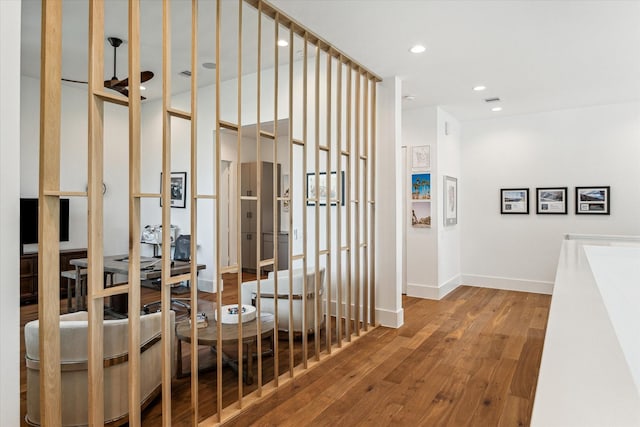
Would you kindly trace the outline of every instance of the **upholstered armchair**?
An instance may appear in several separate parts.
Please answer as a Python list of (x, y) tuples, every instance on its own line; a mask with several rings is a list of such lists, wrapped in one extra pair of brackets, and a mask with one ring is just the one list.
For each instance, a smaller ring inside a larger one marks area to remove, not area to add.
[[(61, 384), (62, 426), (79, 426), (88, 424), (88, 388), (87, 381), (88, 325), (88, 312), (83, 311), (60, 316), (61, 368)], [(105, 425), (119, 425), (128, 422), (128, 319), (104, 320), (104, 401)], [(160, 392), (162, 374), (161, 313), (152, 313), (140, 317), (141, 355), (140, 371), (141, 391), (141, 405), (146, 407)], [(26, 423), (38, 427), (41, 423), (39, 401), (39, 320), (26, 323), (24, 330), (27, 376), (27, 406)], [(171, 312), (172, 347), (174, 342), (174, 322), (175, 314)]]
[[(303, 295), (303, 269), (293, 269), (292, 291), (293, 301), (293, 332), (303, 332), (303, 317), (302, 308), (304, 303), (306, 308), (306, 326), (307, 332), (313, 332), (315, 319), (316, 302), (315, 291), (315, 269), (311, 268), (307, 270), (307, 296)], [(289, 270), (282, 270), (277, 272), (278, 282), (277, 292), (274, 291), (275, 284), (274, 277), (274, 272), (270, 272), (267, 278), (260, 281), (261, 301), (261, 311), (269, 313), (275, 313), (274, 297), (278, 297), (278, 330), (283, 331), (289, 331)], [(256, 305), (257, 291), (257, 281), (250, 281), (242, 284), (242, 304), (251, 304)], [(321, 267), (318, 271), (319, 277), (319, 293), (316, 297), (322, 300), (324, 292), (324, 279), (325, 269)], [(320, 303), (319, 322), (323, 324), (325, 317), (325, 303)]]

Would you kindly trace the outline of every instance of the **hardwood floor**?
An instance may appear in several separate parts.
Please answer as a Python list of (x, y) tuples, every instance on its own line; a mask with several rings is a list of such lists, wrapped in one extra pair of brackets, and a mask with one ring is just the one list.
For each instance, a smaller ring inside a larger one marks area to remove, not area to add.
[[(231, 426), (264, 425), (376, 425), (525, 426), (529, 424), (551, 296), (461, 286), (440, 302), (404, 297), (405, 325), (398, 329), (379, 327), (333, 358), (287, 385), (226, 424)], [(190, 425), (190, 377), (172, 381), (172, 426)], [(216, 371), (199, 375), (200, 421), (215, 413)], [(237, 399), (237, 376), (230, 369), (224, 368), (224, 407)], [(143, 426), (160, 425), (161, 407), (159, 399), (143, 412)], [(288, 340), (279, 340), (280, 373), (288, 368)], [(21, 326), (37, 316), (37, 305), (21, 307)], [(199, 351), (201, 365), (214, 363), (214, 357), (207, 347)], [(265, 382), (273, 378), (273, 358), (264, 358)], [(25, 367), (21, 362), (21, 404), (23, 415), (25, 410)], [(158, 299), (157, 291), (143, 289), (143, 303)], [(230, 287), (225, 279), (225, 302), (235, 296)], [(301, 342), (295, 341), (295, 362), (301, 360)], [(183, 348), (184, 366), (189, 367), (188, 345)], [(245, 395), (255, 389), (255, 385), (243, 387)]]
[(441, 301), (404, 298), (405, 325), (397, 330), (380, 327), (325, 364), (294, 381), (226, 424), (230, 426), (312, 425), (317, 426), (388, 425), (411, 426), (525, 426), (529, 425), (551, 296), (468, 287), (461, 287)]

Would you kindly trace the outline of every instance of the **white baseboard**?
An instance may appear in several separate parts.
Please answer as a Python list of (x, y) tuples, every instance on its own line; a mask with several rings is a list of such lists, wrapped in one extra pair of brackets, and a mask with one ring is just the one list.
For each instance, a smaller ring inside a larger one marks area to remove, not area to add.
[[(215, 281), (206, 279), (198, 278), (198, 289), (202, 291), (212, 293), (216, 292), (214, 288), (214, 282)], [(224, 288), (224, 284), (222, 284), (222, 288)]]
[[(404, 323), (404, 311), (402, 307), (398, 311), (394, 311), (376, 308), (376, 322), (383, 326), (393, 328), (400, 328)], [(337, 305), (335, 300), (330, 303), (331, 316), (337, 316)], [(342, 317), (345, 317), (346, 309), (346, 304), (342, 303)], [(351, 312), (355, 314), (355, 307), (352, 303)], [(362, 320), (362, 306), (360, 306), (360, 320)]]
[(407, 283), (407, 295), (411, 297), (415, 297), (427, 299), (440, 300), (455, 289), (461, 284), (461, 276), (457, 275), (439, 286), (413, 283)]
[(379, 324), (386, 327), (393, 328), (397, 328), (401, 327), (404, 323), (404, 312), (403, 307), (397, 311), (386, 310), (382, 309), (376, 309), (376, 319)]
[(462, 274), (462, 284), (464, 285), (505, 290), (527, 292), (545, 294), (551, 295), (553, 292), (553, 282), (537, 281), (532, 280), (480, 275), (466, 274)]

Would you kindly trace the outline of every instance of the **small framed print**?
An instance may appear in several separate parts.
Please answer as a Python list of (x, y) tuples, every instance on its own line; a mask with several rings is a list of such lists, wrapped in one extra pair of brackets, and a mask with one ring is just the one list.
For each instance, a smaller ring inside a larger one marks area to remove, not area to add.
[(412, 171), (428, 171), (430, 168), (430, 148), (429, 144), (424, 146), (412, 146)]
[(599, 187), (576, 187), (575, 192), (576, 214), (585, 214), (608, 215), (610, 214), (610, 186), (601, 186)]
[(508, 188), (500, 190), (501, 206), (501, 214), (529, 214), (529, 188)]
[[(186, 208), (187, 177), (187, 172), (171, 172), (170, 179), (170, 206), (173, 208)], [(162, 173), (161, 171), (160, 188), (160, 193), (162, 193)], [(160, 198), (160, 206), (162, 206), (162, 198)]]
[(444, 225), (448, 226), (457, 224), (457, 179), (453, 177), (448, 176), (444, 176), (444, 221), (445, 219)]
[(537, 208), (536, 210), (537, 214), (567, 214), (567, 205), (568, 187), (546, 187), (544, 188), (536, 188), (536, 204)]

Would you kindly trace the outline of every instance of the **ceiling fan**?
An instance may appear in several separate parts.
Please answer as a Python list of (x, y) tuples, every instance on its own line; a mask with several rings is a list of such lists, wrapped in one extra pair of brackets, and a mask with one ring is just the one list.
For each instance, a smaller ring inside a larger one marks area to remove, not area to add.
[[(129, 83), (128, 77), (122, 80), (119, 80), (116, 75), (117, 52), (117, 48), (122, 44), (123, 40), (116, 37), (108, 37), (107, 39), (114, 49), (113, 70), (113, 78), (104, 81), (104, 87), (118, 92), (127, 97), (129, 93), (128, 89)], [(141, 84), (153, 78), (155, 74), (151, 71), (141, 71), (140, 82)], [(86, 84), (89, 82), (62, 78), (63, 81)], [(147, 99), (143, 96), (140, 96), (142, 100)]]

